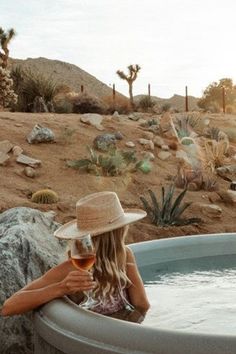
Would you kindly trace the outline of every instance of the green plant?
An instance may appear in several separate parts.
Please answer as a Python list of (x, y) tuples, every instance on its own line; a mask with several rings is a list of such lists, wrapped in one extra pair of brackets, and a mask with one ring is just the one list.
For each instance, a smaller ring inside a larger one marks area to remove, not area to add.
[(31, 200), (32, 202), (42, 204), (52, 204), (57, 202), (59, 198), (58, 197), (57, 193), (52, 190), (48, 189), (44, 189), (42, 190), (37, 191), (32, 195)]
[(131, 102), (132, 107), (134, 107), (133, 90), (133, 83), (136, 79), (138, 74), (141, 69), (141, 68), (138, 64), (128, 65), (128, 74), (126, 74), (122, 71), (121, 70), (117, 70), (117, 75), (123, 80), (127, 81), (129, 88), (130, 104)]
[(163, 186), (162, 189), (162, 199), (161, 203), (159, 203), (155, 194), (151, 189), (147, 190), (151, 199), (151, 203), (148, 202), (147, 199), (142, 196), (140, 198), (142, 202), (143, 206), (147, 213), (153, 224), (157, 226), (167, 226), (165, 225), (178, 226), (201, 222), (199, 218), (194, 218), (182, 219), (181, 216), (183, 213), (191, 204), (189, 201), (181, 205), (183, 199), (187, 191), (186, 187), (173, 201), (175, 189), (174, 184), (171, 184), (167, 190), (167, 192)]
[(61, 140), (63, 144), (68, 144), (72, 142), (73, 137), (76, 132), (76, 129), (68, 127), (63, 127), (61, 130), (60, 140)]
[(161, 111), (162, 113), (167, 112), (169, 112), (171, 108), (171, 104), (169, 103), (164, 103), (161, 107)]
[(51, 101), (53, 101), (54, 96), (56, 92), (57, 87), (57, 83), (50, 77), (43, 76), (43, 75), (37, 72), (33, 72), (32, 70), (28, 69), (22, 69), (21, 67), (15, 66), (11, 71), (11, 76), (13, 80), (14, 84), (14, 89), (18, 96), (18, 105), (13, 109), (20, 111), (27, 112), (31, 112), (33, 108), (33, 103), (36, 97), (42, 97), (46, 104)]
[(89, 157), (84, 159), (67, 161), (67, 166), (76, 169), (85, 169), (89, 173), (95, 173), (96, 175), (111, 176), (116, 176), (128, 171), (132, 172), (133, 171), (140, 170), (144, 172), (146, 166), (143, 166), (144, 160), (138, 161), (135, 155), (135, 151), (122, 151), (118, 150), (114, 147), (109, 149), (106, 153), (97, 154), (91, 147), (87, 146), (89, 153)]

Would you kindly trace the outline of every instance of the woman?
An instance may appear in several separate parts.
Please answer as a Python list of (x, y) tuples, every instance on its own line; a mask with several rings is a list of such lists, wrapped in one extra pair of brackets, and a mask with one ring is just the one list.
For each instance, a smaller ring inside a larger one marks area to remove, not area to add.
[[(116, 192), (99, 192), (87, 196), (79, 200), (76, 205), (76, 219), (60, 227), (55, 233), (56, 237), (69, 240), (78, 238), (89, 233), (92, 237), (96, 252), (96, 262), (94, 266), (94, 280), (89, 272), (75, 269), (70, 259), (55, 267), (11, 296), (4, 304), (2, 310), (2, 316), (9, 316), (26, 312), (34, 309), (54, 299), (67, 295), (73, 295), (89, 290), (94, 289), (94, 295), (99, 301), (99, 305), (91, 310), (99, 313), (116, 317), (124, 317), (132, 321), (141, 322), (149, 307), (149, 303), (145, 291), (136, 263), (133, 253), (124, 243), (125, 236), (127, 232), (127, 225), (143, 218), (147, 214), (142, 210), (123, 210)], [(129, 305), (129, 318), (127, 318), (127, 305)]]

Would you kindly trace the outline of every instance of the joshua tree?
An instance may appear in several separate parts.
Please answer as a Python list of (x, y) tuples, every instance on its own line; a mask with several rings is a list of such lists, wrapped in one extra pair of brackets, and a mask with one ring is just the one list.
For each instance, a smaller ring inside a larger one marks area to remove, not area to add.
[(129, 90), (130, 102), (132, 106), (134, 105), (133, 98), (133, 82), (136, 80), (138, 72), (139, 72), (141, 68), (138, 64), (128, 65), (128, 74), (126, 75), (123, 71), (119, 70), (116, 72), (121, 79), (126, 80), (129, 86)]
[(4, 31), (1, 26), (0, 29), (0, 42), (1, 48), (3, 52), (0, 51), (0, 58), (2, 61), (1, 65), (3, 69), (7, 68), (8, 61), (9, 55), (9, 51), (8, 47), (9, 43), (11, 40), (16, 34), (15, 30), (12, 28), (7, 31)]

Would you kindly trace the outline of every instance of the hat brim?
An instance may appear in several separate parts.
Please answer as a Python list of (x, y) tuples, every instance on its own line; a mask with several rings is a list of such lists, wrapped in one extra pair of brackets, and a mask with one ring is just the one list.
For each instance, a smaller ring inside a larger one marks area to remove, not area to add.
[(77, 221), (76, 219), (69, 222), (65, 224), (60, 227), (54, 232), (54, 236), (61, 239), (72, 239), (81, 237), (87, 234), (91, 234), (91, 236), (95, 236), (103, 233), (106, 232), (117, 229), (124, 226), (128, 225), (145, 217), (148, 214), (144, 211), (139, 209), (127, 209), (129, 210), (124, 210), (124, 215), (120, 218), (112, 223), (106, 225), (99, 228), (89, 230), (89, 229), (84, 230), (80, 229), (78, 229), (77, 225)]

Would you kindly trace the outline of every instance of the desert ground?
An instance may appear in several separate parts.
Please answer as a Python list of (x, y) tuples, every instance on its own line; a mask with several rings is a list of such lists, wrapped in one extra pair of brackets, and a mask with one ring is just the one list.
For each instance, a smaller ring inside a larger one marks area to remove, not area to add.
[[(140, 171), (115, 177), (97, 176), (69, 168), (66, 164), (67, 160), (81, 159), (88, 156), (86, 145), (92, 146), (94, 138), (98, 135), (105, 133), (114, 133), (118, 131), (123, 135), (123, 139), (117, 141), (117, 147), (123, 149), (127, 140), (135, 143), (137, 153), (141, 153), (145, 148), (136, 141), (143, 136), (144, 131), (138, 121), (134, 121), (123, 116), (115, 120), (113, 116), (104, 116), (102, 124), (105, 130), (99, 131), (93, 126), (82, 123), (80, 114), (28, 113), (22, 113), (0, 112), (0, 141), (9, 140), (13, 145), (21, 146), (25, 155), (41, 160), (41, 166), (37, 168), (35, 178), (28, 177), (23, 173), (24, 165), (16, 162), (16, 157), (9, 151), (9, 160), (0, 169), (0, 213), (12, 207), (24, 206), (39, 209), (44, 211), (53, 210), (55, 214), (55, 219), (60, 223), (68, 222), (75, 217), (75, 204), (77, 200), (87, 194), (99, 191), (110, 190), (117, 192), (124, 208), (143, 208), (140, 199), (140, 195), (147, 196), (147, 191), (150, 187), (156, 194), (160, 196), (161, 186), (166, 186), (170, 183), (170, 179), (177, 173), (177, 166), (176, 151), (170, 149), (171, 155), (168, 160), (161, 160), (156, 155), (160, 148), (155, 147), (152, 153), (156, 156), (152, 163), (152, 169), (150, 173), (144, 174)], [(184, 199), (193, 203), (184, 213), (184, 217), (199, 217), (203, 220), (198, 224), (162, 227), (152, 225), (148, 217), (130, 227), (127, 243), (178, 236), (210, 233), (235, 232), (236, 204), (228, 204), (223, 201), (216, 192), (203, 190), (188, 190)], [(36, 124), (49, 128), (55, 133), (55, 143), (28, 144), (26, 138)], [(30, 199), (33, 192), (45, 188), (49, 188), (55, 191), (59, 197), (59, 201), (54, 204), (34, 204)], [(211, 126), (215, 126), (219, 128), (236, 129), (236, 116), (219, 114), (209, 114), (208, 118)], [(222, 210), (221, 215), (216, 217), (202, 213), (198, 206), (200, 203), (217, 204)], [(230, 182), (215, 174), (215, 176), (220, 188), (225, 190), (229, 188)], [(151, 114), (143, 114), (143, 119), (149, 119)], [(231, 149), (236, 149), (236, 144), (230, 142)], [(177, 188), (176, 194), (182, 190)], [(65, 132), (70, 131), (70, 136)]]

